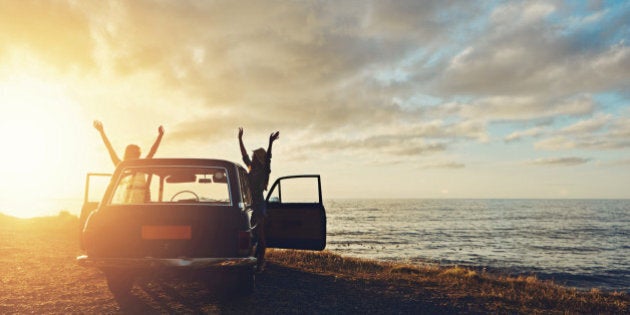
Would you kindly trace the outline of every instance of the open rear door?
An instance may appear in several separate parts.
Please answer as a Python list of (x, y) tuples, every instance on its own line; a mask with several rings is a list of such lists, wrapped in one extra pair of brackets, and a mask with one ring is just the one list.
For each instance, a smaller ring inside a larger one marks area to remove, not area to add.
[(267, 217), (265, 225), (265, 231), (267, 247), (275, 248), (318, 250), (324, 250), (326, 243), (326, 215), (322, 200), (321, 180), (319, 175), (295, 175), (278, 178), (272, 186), (267, 196)]
[(91, 212), (97, 208), (102, 197), (108, 185), (111, 174), (101, 173), (88, 173), (86, 176), (84, 196), (84, 199), (80, 215), (79, 235), (80, 245), (81, 249), (85, 249), (82, 232), (86, 221)]
[(83, 228), (85, 221), (90, 213), (97, 208), (106, 189), (112, 174), (104, 173), (88, 173), (86, 176), (84, 196), (84, 200), (83, 205), (81, 210), (80, 219), (81, 228)]

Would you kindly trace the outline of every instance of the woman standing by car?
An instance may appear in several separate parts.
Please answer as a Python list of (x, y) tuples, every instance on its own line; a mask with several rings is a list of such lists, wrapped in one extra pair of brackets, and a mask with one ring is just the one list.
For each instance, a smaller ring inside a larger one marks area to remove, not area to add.
[(264, 259), (266, 248), (266, 241), (264, 233), (264, 226), (266, 214), (266, 204), (264, 196), (264, 192), (267, 188), (271, 170), (270, 167), (272, 147), (273, 142), (279, 138), (279, 131), (272, 133), (269, 138), (268, 150), (261, 148), (254, 150), (251, 159), (248, 155), (242, 140), (243, 132), (243, 128), (240, 126), (238, 135), (239, 143), (243, 161), (248, 168), (248, 177), (252, 200), (253, 215), (256, 221), (256, 225), (255, 232), (258, 239), (258, 244), (256, 248), (257, 266), (258, 273), (264, 270)]

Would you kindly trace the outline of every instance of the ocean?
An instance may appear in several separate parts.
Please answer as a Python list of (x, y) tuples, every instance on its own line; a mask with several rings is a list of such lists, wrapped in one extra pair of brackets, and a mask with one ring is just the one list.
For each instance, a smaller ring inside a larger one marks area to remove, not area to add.
[(424, 264), (456, 265), (513, 275), (536, 275), (537, 279), (552, 280), (559, 284), (584, 290), (595, 288), (606, 291), (630, 292), (630, 200), (558, 200), (440, 199), (339, 200), (325, 200), (327, 215), (327, 249), (342, 255), (388, 261)]

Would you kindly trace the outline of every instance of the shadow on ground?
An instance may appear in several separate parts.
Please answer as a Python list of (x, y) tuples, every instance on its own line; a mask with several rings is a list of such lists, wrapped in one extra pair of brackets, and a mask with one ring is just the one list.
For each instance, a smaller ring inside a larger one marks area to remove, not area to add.
[(470, 309), (464, 310), (448, 305), (447, 300), (433, 296), (429, 293), (418, 295), (418, 288), (411, 289), (411, 284), (398, 283), (394, 286), (382, 281), (349, 280), (326, 275), (319, 275), (296, 270), (277, 265), (271, 264), (263, 274), (257, 275), (255, 292), (249, 297), (231, 297), (209, 290), (202, 281), (184, 281), (172, 278), (160, 279), (139, 279), (134, 286), (131, 296), (124, 298), (116, 298), (121, 310), (125, 314), (170, 313), (263, 314), (284, 314), (341, 313), (352, 314), (361, 313), (384, 314), (419, 314), (428, 313), (433, 314), (470, 313)]

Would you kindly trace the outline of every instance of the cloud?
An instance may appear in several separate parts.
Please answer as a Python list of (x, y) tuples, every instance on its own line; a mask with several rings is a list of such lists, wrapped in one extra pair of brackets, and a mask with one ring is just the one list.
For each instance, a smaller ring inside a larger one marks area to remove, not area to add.
[[(464, 115), (490, 114), (497, 119), (510, 119), (526, 112), (527, 116), (585, 113), (589, 104), (577, 102), (574, 109), (563, 107), (560, 100), (568, 98), (572, 93), (622, 87), (619, 82), (628, 82), (628, 47), (616, 40), (622, 16), (607, 11), (593, 12), (603, 16), (602, 37), (595, 48), (575, 44), (588, 31), (576, 26), (555, 25), (550, 16), (556, 14), (560, 19), (574, 16), (547, 2), (508, 2), (491, 10), (464, 2), (437, 2), (395, 1), (355, 3), (334, 3), (288, 2), (272, 5), (262, 2), (170, 2), (135, 1), (110, 3), (84, 2), (53, 6), (65, 9), (59, 19), (73, 16), (78, 26), (72, 38), (92, 39), (81, 46), (82, 55), (95, 56), (103, 70), (128, 75), (144, 71), (157, 71), (169, 87), (183, 90), (205, 101), (205, 108), (230, 107), (234, 112), (257, 110), (262, 113), (279, 106), (289, 115), (292, 108), (316, 107), (312, 111), (321, 114), (321, 122), (344, 111), (367, 118), (367, 113), (383, 114), (395, 97), (405, 99), (420, 91), (439, 96), (456, 94), (473, 96), (473, 101), (462, 110)], [(385, 82), (380, 79), (385, 73), (402, 74), (399, 78)], [(580, 82), (577, 88), (556, 88), (558, 84), (573, 85)], [(347, 123), (341, 116), (336, 125)], [(260, 115), (250, 115), (249, 119), (256, 120)]]
[(585, 120), (581, 120), (573, 124), (562, 129), (561, 132), (567, 134), (581, 134), (597, 132), (609, 124), (612, 119), (612, 114), (605, 114), (599, 113), (592, 118)]
[(619, 6), (620, 14), (610, 11), (600, 12), (603, 16), (595, 34), (592, 26), (563, 25), (564, 19), (569, 19), (576, 13), (555, 8), (548, 4), (537, 2), (509, 2), (497, 7), (491, 14), (490, 24), (467, 45), (461, 48), (453, 55), (435, 87), (445, 94), (457, 93), (471, 95), (535, 95), (555, 98), (578, 93), (595, 93), (608, 90), (627, 90), (630, 75), (626, 70), (630, 64), (630, 50), (623, 39), (628, 36), (619, 27), (627, 23), (621, 20), (628, 17), (629, 6)]
[(444, 162), (440, 162), (423, 164), (419, 166), (420, 168), (425, 169), (461, 169), (466, 167), (467, 166), (463, 163), (452, 161), (446, 161)]
[(535, 2), (521, 3), (508, 3), (498, 7), (490, 14), (490, 21), (498, 25), (526, 25), (543, 22), (542, 20), (556, 10), (555, 6), (549, 3), (539, 2)]
[(613, 116), (610, 114), (597, 113), (591, 118), (578, 121), (568, 126), (554, 132), (548, 132), (548, 137), (537, 142), (533, 145), (536, 149), (557, 151), (560, 150), (581, 149), (597, 151), (604, 150), (620, 150), (630, 148), (630, 118), (623, 116)]
[(494, 96), (481, 98), (466, 104), (460, 104), (458, 110), (458, 114), (469, 119), (482, 119), (488, 121), (513, 121), (534, 120), (544, 118), (551, 118), (559, 116), (571, 116), (576, 117), (590, 114), (595, 110), (596, 104), (591, 95), (585, 95), (573, 96), (569, 98), (557, 100), (532, 95), (530, 96)]
[(609, 133), (607, 135), (608, 137), (619, 140), (630, 139), (630, 117), (617, 117), (614, 121), (610, 127)]
[(368, 138), (353, 140), (344, 139), (326, 140), (314, 142), (306, 145), (309, 149), (328, 152), (332, 152), (339, 151), (348, 153), (354, 151), (362, 151), (373, 152), (373, 154), (380, 154), (384, 153), (394, 156), (409, 156), (424, 155), (432, 153), (445, 151), (447, 147), (446, 143), (436, 142), (432, 142), (428, 143), (422, 139), (402, 136), (374, 136)]
[[(453, 150), (457, 141), (489, 142), (488, 124), (498, 121), (529, 121), (562, 117), (574, 118), (591, 116), (599, 109), (592, 93), (622, 89), (627, 86), (628, 47), (618, 40), (620, 18), (607, 11), (592, 12), (590, 20), (600, 15), (602, 32), (597, 42), (587, 46), (582, 39), (590, 36), (586, 21), (564, 25), (565, 18), (575, 16), (564, 7), (542, 2), (510, 2), (489, 11), (459, 2), (447, 8), (438, 2), (420, 3), (412, 1), (362, 3), (358, 5), (297, 2), (288, 2), (271, 6), (258, 2), (248, 4), (223, 2), (160, 3), (135, 1), (131, 3), (122, 2), (105, 10), (110, 18), (102, 19), (92, 15), (95, 38), (110, 52), (101, 63), (128, 75), (143, 71), (158, 71), (168, 87), (184, 91), (199, 104), (195, 114), (175, 125), (169, 135), (173, 141), (198, 142), (231, 139), (237, 126), (244, 126), (248, 133), (265, 134), (277, 129), (294, 136), (295, 142), (315, 150), (363, 156), (365, 152), (376, 152), (384, 157), (420, 156)], [(510, 134), (503, 139), (508, 142), (525, 137), (546, 137), (533, 146), (540, 150), (569, 150), (577, 148), (601, 148), (624, 147), (623, 142), (582, 135), (588, 128), (605, 127), (605, 118), (595, 117), (565, 128), (562, 133), (540, 127)], [(437, 105), (430, 106), (414, 100), (419, 93), (437, 97)], [(463, 100), (453, 101), (453, 96), (464, 96)], [(614, 129), (623, 134), (622, 126)]]
[(560, 157), (558, 158), (545, 158), (537, 159), (527, 163), (534, 165), (551, 166), (573, 166), (588, 163), (590, 159), (575, 157)]
[(585, 136), (573, 139), (562, 136), (556, 136), (554, 137), (545, 139), (535, 143), (534, 147), (537, 149), (554, 151), (574, 149), (582, 149), (598, 151), (603, 150), (618, 150), (630, 148), (630, 140), (626, 139), (614, 139), (603, 136)]
[(370, 156), (378, 156), (388, 159), (393, 162), (400, 157), (426, 156), (447, 151), (457, 145), (458, 141), (475, 140), (483, 142), (487, 140), (484, 125), (474, 121), (446, 122), (440, 120), (426, 121), (395, 121), (390, 124), (383, 124), (368, 130), (358, 129), (353, 126), (344, 128), (335, 132), (336, 137), (320, 136), (314, 137), (310, 135), (295, 141), (301, 147), (305, 146), (314, 151), (321, 151), (327, 154), (336, 152), (348, 155), (354, 154), (364, 156), (366, 152), (370, 152)]
[[(595, 7), (584, 13), (557, 2), (533, 1), (510, 1), (484, 6), (465, 1), (284, 2), (246, 1), (56, 1), (0, 3), (0, 52), (10, 45), (30, 46), (59, 67), (90, 72), (96, 81), (108, 79), (124, 82), (130, 78), (158, 78), (144, 90), (131, 83), (121, 94), (148, 94), (147, 98), (157, 98), (172, 119), (168, 135), (170, 141), (198, 144), (234, 138), (237, 126), (244, 126), (247, 134), (265, 134), (278, 129), (296, 142), (290, 148), (307, 145), (314, 150), (358, 154), (373, 152), (389, 157), (437, 154), (456, 149), (460, 142), (489, 142), (494, 137), (488, 129), (496, 122), (526, 125), (545, 119), (556, 123), (496, 137), (510, 143), (524, 137), (540, 137), (533, 147), (540, 150), (604, 149), (629, 148), (630, 128), (625, 120), (603, 113), (597, 97), (600, 93), (621, 93), (630, 89), (630, 48), (626, 43), (630, 6), (620, 5), (611, 9)], [(164, 95), (177, 92), (182, 102), (164, 105)], [(102, 102), (125, 99), (127, 95), (109, 95)], [(569, 122), (583, 120), (560, 127), (558, 121)], [(108, 86), (99, 95), (107, 95)]]
[(536, 137), (540, 135), (547, 130), (546, 128), (537, 126), (539, 127), (534, 127), (529, 129), (520, 131), (516, 131), (510, 134), (504, 138), (505, 143), (506, 142), (512, 142), (517, 141), (525, 137)]
[(568, 138), (563, 136), (556, 136), (550, 138), (544, 139), (535, 143), (534, 146), (537, 149), (557, 151), (558, 150), (566, 150), (575, 148), (577, 145), (575, 142)]
[(66, 71), (75, 66), (74, 70), (81, 68), (91, 70), (94, 65), (92, 52), (93, 44), (90, 33), (89, 22), (81, 10), (62, 1), (1, 1), (0, 6), (0, 57), (5, 53), (17, 49), (26, 49), (30, 52), (36, 52), (40, 58)]
[(442, 120), (432, 120), (434, 121), (414, 123), (407, 131), (399, 129), (402, 134), (407, 134), (416, 137), (444, 139), (456, 139), (460, 138), (465, 139), (474, 139), (482, 142), (487, 141), (488, 137), (484, 123), (473, 120), (459, 121), (451, 123), (446, 123)]
[(603, 164), (603, 165), (614, 166), (629, 166), (630, 164), (630, 159), (618, 159), (616, 160), (611, 161), (604, 163)]

